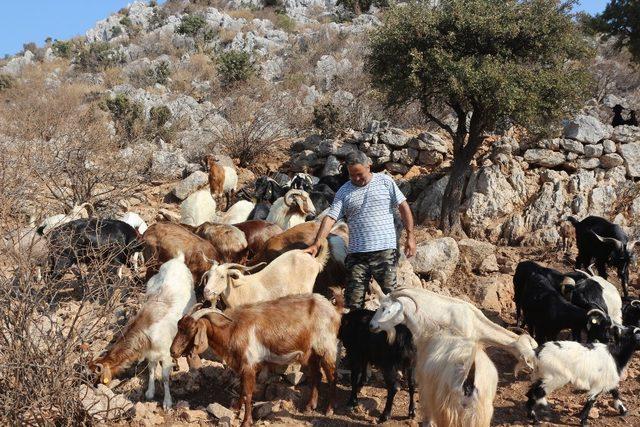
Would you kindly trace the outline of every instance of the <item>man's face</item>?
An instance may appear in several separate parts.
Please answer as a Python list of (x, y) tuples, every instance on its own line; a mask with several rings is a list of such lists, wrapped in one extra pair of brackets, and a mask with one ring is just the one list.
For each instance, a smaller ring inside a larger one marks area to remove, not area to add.
[(355, 185), (359, 187), (365, 186), (369, 182), (371, 177), (370, 167), (371, 166), (367, 165), (356, 164), (348, 166), (348, 169), (351, 182)]

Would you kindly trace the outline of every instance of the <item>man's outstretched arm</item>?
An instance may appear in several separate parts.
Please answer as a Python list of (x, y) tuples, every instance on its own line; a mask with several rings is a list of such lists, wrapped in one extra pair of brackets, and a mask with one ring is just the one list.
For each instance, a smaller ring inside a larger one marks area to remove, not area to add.
[(322, 221), (319, 229), (313, 244), (303, 251), (308, 253), (315, 257), (320, 247), (322, 240), (326, 239), (332, 228), (336, 222), (336, 220), (329, 216), (325, 216)]

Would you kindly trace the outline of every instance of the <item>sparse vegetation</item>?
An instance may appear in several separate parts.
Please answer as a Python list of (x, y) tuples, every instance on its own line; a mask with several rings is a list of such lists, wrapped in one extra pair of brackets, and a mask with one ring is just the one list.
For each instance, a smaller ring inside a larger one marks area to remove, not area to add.
[(82, 48), (78, 53), (76, 57), (76, 63), (83, 70), (92, 72), (101, 71), (109, 67), (124, 62), (124, 57), (120, 50), (106, 42), (95, 42), (84, 46)]
[(2, 91), (8, 89), (12, 87), (14, 83), (14, 78), (11, 76), (7, 74), (0, 74), (0, 91)]
[(603, 32), (607, 38), (613, 37), (616, 41), (616, 46), (620, 49), (626, 47), (636, 62), (640, 64), (640, 5), (637, 0), (611, 0), (602, 13), (596, 16), (592, 23), (593, 27), (598, 31)]
[(117, 94), (114, 98), (110, 98), (105, 101), (106, 107), (111, 114), (116, 125), (116, 132), (124, 141), (123, 146), (141, 136), (144, 126), (144, 112), (141, 104), (130, 100), (125, 94)]
[(224, 52), (217, 58), (218, 62), (218, 71), (223, 82), (223, 83), (228, 84), (245, 81), (253, 75), (255, 71), (249, 53), (243, 51), (231, 50), (230, 51)]
[(70, 59), (73, 54), (74, 46), (71, 41), (65, 41), (55, 40), (52, 45), (52, 50), (55, 55), (59, 57)]
[(313, 118), (313, 124), (321, 133), (325, 137), (330, 138), (335, 137), (342, 128), (343, 126), (343, 115), (339, 108), (329, 101), (325, 103), (314, 107)]
[(183, 17), (180, 25), (177, 27), (176, 32), (179, 34), (195, 37), (199, 32), (205, 28), (206, 22), (202, 16), (196, 15), (188, 15)]

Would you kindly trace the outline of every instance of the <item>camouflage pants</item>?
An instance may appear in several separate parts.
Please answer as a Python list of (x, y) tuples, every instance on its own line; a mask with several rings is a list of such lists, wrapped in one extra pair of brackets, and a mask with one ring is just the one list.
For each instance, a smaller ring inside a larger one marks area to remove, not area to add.
[(345, 266), (348, 272), (345, 296), (346, 307), (352, 309), (364, 307), (365, 295), (369, 288), (370, 283), (372, 276), (376, 281), (386, 294), (395, 288), (397, 280), (397, 273), (398, 253), (396, 249), (389, 249), (374, 252), (352, 253), (347, 255), (345, 262)]

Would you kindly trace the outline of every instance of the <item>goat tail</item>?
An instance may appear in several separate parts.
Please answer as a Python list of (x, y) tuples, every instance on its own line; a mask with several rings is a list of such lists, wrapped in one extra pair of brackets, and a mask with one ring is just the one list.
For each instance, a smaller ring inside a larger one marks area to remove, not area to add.
[(320, 266), (320, 271), (322, 271), (325, 267), (330, 256), (331, 255), (329, 245), (327, 239), (324, 239), (318, 252), (316, 256), (316, 260)]
[(572, 216), (568, 216), (566, 219), (575, 227), (576, 226), (580, 223), (579, 222), (576, 218)]

